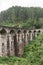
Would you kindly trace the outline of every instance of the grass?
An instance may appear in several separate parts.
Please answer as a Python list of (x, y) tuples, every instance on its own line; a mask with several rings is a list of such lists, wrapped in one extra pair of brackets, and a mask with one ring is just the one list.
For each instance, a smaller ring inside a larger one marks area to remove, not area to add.
[(26, 65), (27, 61), (28, 60), (24, 58), (14, 57), (0, 57), (0, 65), (2, 64), (3, 65)]

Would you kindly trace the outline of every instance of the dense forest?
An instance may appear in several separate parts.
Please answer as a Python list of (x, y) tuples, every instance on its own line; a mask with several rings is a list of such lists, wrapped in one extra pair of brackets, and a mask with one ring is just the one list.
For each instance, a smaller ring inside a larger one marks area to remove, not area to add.
[(28, 8), (30, 7), (26, 7), (14, 6), (16, 7), (13, 6), (5, 11), (0, 12), (0, 25), (8, 26), (12, 26), (21, 27), (33, 29), (36, 28), (43, 28), (43, 8), (37, 7), (32, 7)]

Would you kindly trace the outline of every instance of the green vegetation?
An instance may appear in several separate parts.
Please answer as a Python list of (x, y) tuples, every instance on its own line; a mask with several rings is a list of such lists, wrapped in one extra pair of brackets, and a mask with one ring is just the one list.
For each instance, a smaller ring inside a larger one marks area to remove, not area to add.
[(30, 61), (30, 65), (43, 65), (43, 34), (41, 33), (38, 37), (38, 38), (33, 40), (33, 41), (29, 43), (28, 47), (26, 47), (24, 53), (23, 57), (27, 59), (28, 61), (29, 63)]
[[(16, 26), (17, 27), (21, 27), (31, 29), (38, 28), (36, 29), (40, 28), (43, 28), (43, 8), (35, 7), (36, 8), (32, 7), (28, 8), (29, 7), (20, 7), (16, 6), (14, 7), (15, 6), (12, 7), (7, 10), (0, 13), (0, 25), (12, 27)], [(24, 53), (22, 58), (16, 57), (0, 57), (0, 65), (43, 65), (43, 33), (41, 33), (38, 37), (30, 42), (29, 43), (28, 47), (25, 47), (24, 49)]]
[(0, 25), (7, 26), (11, 26), (9, 27), (13, 26), (14, 28), (14, 26), (18, 27), (31, 28), (29, 29), (33, 28), (31, 29), (36, 28), (43, 28), (43, 8), (35, 7), (29, 7), (31, 8), (25, 7), (16, 6), (14, 7), (13, 5), (12, 7), (5, 11), (2, 11), (0, 14)]
[(26, 65), (27, 64), (27, 60), (23, 58), (15, 57), (0, 57), (0, 65)]
[(41, 33), (37, 38), (30, 42), (29, 43), (28, 47), (25, 47), (24, 49), (24, 53), (22, 58), (16, 57), (0, 57), (0, 64), (5, 65), (43, 65), (43, 33)]

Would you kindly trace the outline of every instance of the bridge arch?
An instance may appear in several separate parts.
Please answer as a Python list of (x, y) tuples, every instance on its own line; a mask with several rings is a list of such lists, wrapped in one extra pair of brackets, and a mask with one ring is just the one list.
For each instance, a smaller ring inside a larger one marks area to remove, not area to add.
[(10, 34), (12, 34), (16, 32), (12, 29), (11, 31), (10, 29)]
[(37, 37), (39, 35), (41, 31), (39, 29), (37, 32)]
[(0, 34), (6, 34), (8, 32), (3, 28), (0, 32)]

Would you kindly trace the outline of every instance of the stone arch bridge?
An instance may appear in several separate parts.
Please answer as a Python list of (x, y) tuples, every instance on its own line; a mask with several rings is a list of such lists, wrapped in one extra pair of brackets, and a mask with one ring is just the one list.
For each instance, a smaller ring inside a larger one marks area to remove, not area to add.
[(39, 35), (41, 31), (42, 33), (43, 31), (42, 29), (37, 29), (31, 30), (23, 28), (18, 28), (12, 27), (0, 26), (0, 56), (17, 56), (21, 57), (23, 55), (24, 47), (25, 46), (27, 46), (30, 40), (31, 42), (32, 40), (33, 39)]

